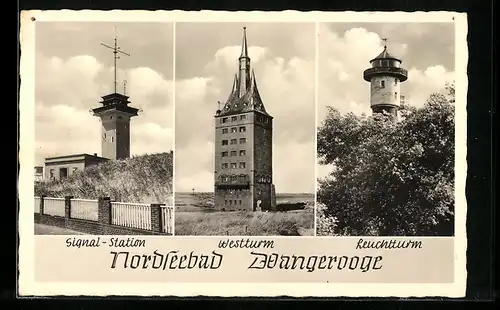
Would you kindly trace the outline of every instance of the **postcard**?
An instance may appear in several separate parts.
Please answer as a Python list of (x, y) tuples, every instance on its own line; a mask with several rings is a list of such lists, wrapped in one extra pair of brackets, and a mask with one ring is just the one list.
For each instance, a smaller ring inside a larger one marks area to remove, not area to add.
[(19, 296), (171, 296), (272, 297), (461, 297), (466, 294), (466, 204), (467, 40), (467, 14), (450, 12), (355, 12), (89, 11), (25, 11), (21, 13), (19, 224)]

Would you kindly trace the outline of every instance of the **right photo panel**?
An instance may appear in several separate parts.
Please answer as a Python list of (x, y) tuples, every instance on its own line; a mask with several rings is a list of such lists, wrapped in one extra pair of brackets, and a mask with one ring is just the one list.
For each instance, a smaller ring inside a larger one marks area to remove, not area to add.
[(320, 236), (454, 236), (455, 212), (455, 164), (455, 59), (454, 24), (433, 22), (421, 23), (319, 23), (318, 65), (317, 152), (318, 168), (316, 234)]

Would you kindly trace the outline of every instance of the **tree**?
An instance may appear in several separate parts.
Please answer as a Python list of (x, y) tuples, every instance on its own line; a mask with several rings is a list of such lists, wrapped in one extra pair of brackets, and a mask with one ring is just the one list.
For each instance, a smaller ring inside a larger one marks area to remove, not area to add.
[(448, 95), (433, 93), (422, 108), (403, 106), (399, 111), (400, 119), (394, 122), (389, 115), (357, 116), (351, 113), (344, 115), (330, 107), (328, 115), (318, 130), (318, 154), (321, 164), (332, 165), (334, 169), (327, 178), (321, 180), (317, 195), (319, 204), (324, 205), (324, 210), (320, 212), (319, 227), (328, 227), (321, 230), (318, 234), (401, 236), (424, 236), (433, 235), (446, 236), (454, 234), (454, 151), (455, 147), (454, 100), (454, 84), (447, 85)]

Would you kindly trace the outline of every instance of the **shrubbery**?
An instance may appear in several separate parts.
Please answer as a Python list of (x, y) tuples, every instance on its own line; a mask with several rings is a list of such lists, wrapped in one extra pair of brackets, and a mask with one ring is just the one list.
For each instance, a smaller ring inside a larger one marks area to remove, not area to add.
[(99, 197), (107, 196), (116, 201), (143, 203), (166, 203), (172, 194), (173, 154), (169, 152), (154, 154), (137, 156), (124, 160), (110, 161), (86, 168), (86, 169), (59, 181), (45, 181), (35, 183), (35, 195), (39, 196), (44, 195), (54, 197), (74, 196), (75, 198), (92, 199), (96, 199)]
[(326, 179), (321, 180), (317, 195), (319, 203), (325, 206), (318, 210), (318, 234), (335, 235), (420, 235), (436, 235), (445, 236), (454, 234), (454, 165), (455, 145), (454, 86), (450, 84), (448, 96), (433, 93), (422, 108), (404, 107), (399, 112), (401, 120), (393, 123), (388, 115), (363, 116), (359, 117), (351, 113), (344, 115), (332, 108), (318, 131), (318, 151), (322, 164), (333, 165), (333, 171)]

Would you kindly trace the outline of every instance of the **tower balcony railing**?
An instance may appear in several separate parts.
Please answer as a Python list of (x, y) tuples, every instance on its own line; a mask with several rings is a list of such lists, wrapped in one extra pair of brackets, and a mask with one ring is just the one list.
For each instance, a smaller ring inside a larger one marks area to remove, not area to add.
[(247, 188), (250, 186), (250, 182), (247, 180), (219, 180), (215, 182), (215, 186), (222, 188)]
[(372, 77), (380, 75), (384, 75), (397, 76), (401, 82), (407, 80), (408, 76), (408, 72), (406, 69), (395, 67), (375, 67), (367, 69), (366, 69), (363, 74), (364, 78), (366, 81), (370, 81)]

